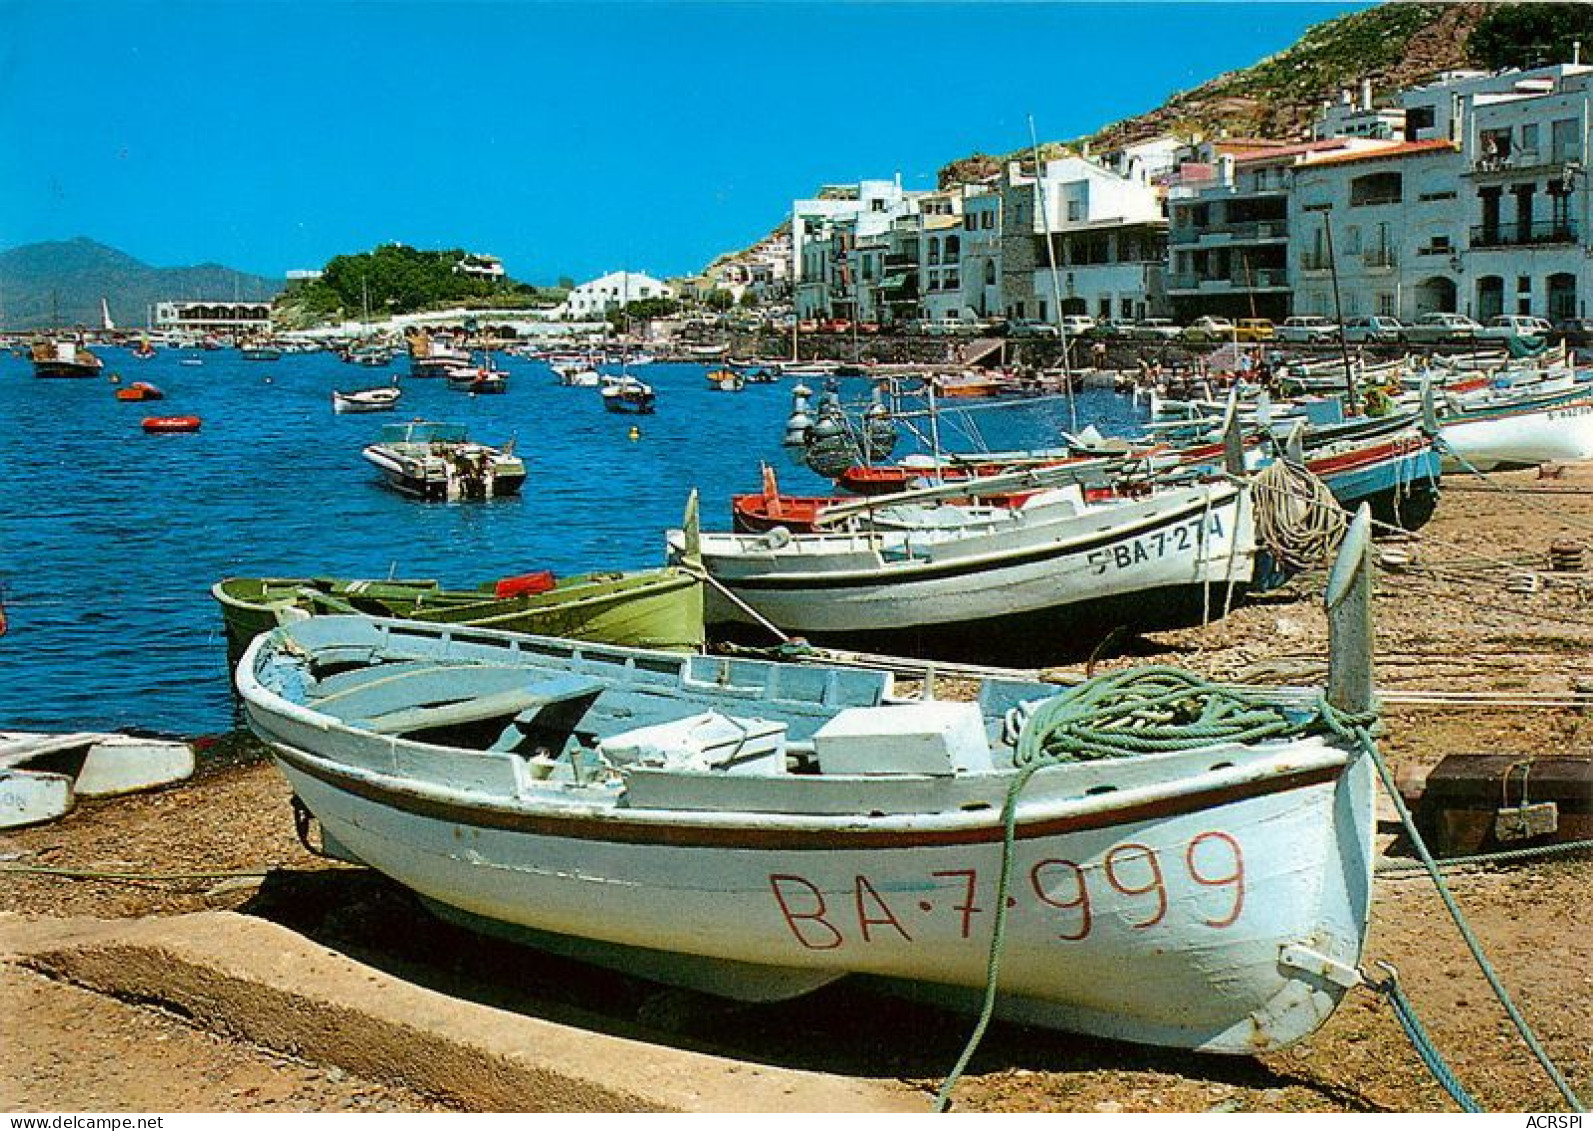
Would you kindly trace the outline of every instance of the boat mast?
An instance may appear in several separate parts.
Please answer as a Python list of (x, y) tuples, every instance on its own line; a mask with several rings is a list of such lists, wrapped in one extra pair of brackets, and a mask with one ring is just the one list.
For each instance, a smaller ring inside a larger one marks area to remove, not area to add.
[(1078, 423), (1069, 358), (1069, 345), (1063, 323), (1061, 308), (1061, 294), (1053, 240), (1049, 222), (1043, 174), (1033, 116), (1028, 119), (1034, 165), (1034, 183), (1045, 239), (1053, 300), (1053, 312), (1056, 322), (1070, 422), (1070, 430), (1077, 432)]
[(1346, 410), (1349, 415), (1356, 415), (1358, 410), (1358, 402), (1353, 371), (1344, 330), (1340, 294), (1340, 290), (1330, 220), (1328, 215), (1324, 213), (1323, 226), (1326, 236), (1326, 248), (1328, 256), (1333, 289), (1335, 316), (1345, 370), (1346, 390)]

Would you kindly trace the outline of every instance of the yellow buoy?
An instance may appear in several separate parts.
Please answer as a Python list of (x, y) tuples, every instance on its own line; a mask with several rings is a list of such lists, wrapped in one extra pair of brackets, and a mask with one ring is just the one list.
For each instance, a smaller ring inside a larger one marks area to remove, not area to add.
[(640, 439), (642, 434), (640, 428), (636, 426), (632, 426), (629, 431), (629, 438), (634, 441)]

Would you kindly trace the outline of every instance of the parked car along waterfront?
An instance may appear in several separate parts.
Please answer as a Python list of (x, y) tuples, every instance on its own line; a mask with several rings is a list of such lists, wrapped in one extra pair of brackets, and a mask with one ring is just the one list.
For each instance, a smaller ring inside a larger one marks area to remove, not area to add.
[(1325, 317), (1312, 315), (1301, 315), (1287, 318), (1275, 333), (1278, 340), (1295, 343), (1314, 344), (1328, 343), (1336, 340), (1340, 328)]
[(1480, 324), (1466, 316), (1449, 312), (1430, 312), (1420, 316), (1416, 321), (1407, 326), (1406, 337), (1409, 342), (1432, 343), (1473, 340), (1482, 328)]
[(1133, 336), (1134, 323), (1130, 320), (1116, 319), (1099, 319), (1086, 336), (1099, 339), (1128, 338)]
[(1233, 322), (1226, 318), (1211, 316), (1203, 316), (1198, 318), (1182, 331), (1183, 340), (1194, 343), (1220, 342), (1234, 340), (1237, 328)]
[(1148, 318), (1134, 325), (1131, 336), (1136, 340), (1153, 341), (1172, 341), (1180, 337), (1182, 329), (1172, 321), (1164, 318)]
[(1593, 318), (1566, 318), (1554, 323), (1553, 340), (1557, 343), (1562, 343), (1572, 347), (1585, 348), (1593, 345)]
[(1499, 315), (1489, 320), (1486, 326), (1476, 332), (1476, 338), (1499, 341), (1523, 338), (1539, 338), (1546, 339), (1553, 333), (1553, 327), (1545, 319), (1524, 315)]
[(1238, 319), (1234, 334), (1238, 341), (1245, 342), (1254, 342), (1271, 341), (1276, 338), (1276, 327), (1270, 320), (1258, 318)]
[(1375, 315), (1352, 317), (1344, 322), (1344, 337), (1346, 341), (1354, 343), (1398, 343), (1406, 340), (1407, 326), (1398, 319), (1390, 316)]

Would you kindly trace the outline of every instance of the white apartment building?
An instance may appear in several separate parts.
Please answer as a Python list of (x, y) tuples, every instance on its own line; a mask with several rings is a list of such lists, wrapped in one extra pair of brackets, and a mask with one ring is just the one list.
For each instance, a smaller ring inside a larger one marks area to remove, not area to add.
[[(790, 241), (790, 276), (798, 312), (804, 317), (827, 315), (832, 304), (841, 302), (850, 307), (857, 304), (856, 297), (831, 295), (831, 289), (843, 275), (834, 257), (849, 252), (858, 240), (878, 238), (888, 231), (892, 220), (912, 209), (913, 195), (903, 191), (899, 177), (893, 180), (864, 180), (853, 186), (827, 186), (817, 197), (793, 202)], [(850, 232), (851, 242), (838, 247), (836, 237)]]
[[(1574, 64), (1499, 73), (1453, 72), (1398, 96), (1405, 141), (1367, 144), (1355, 153), (1306, 153), (1294, 164), (1290, 214), (1295, 313), (1334, 315), (1331, 267), (1337, 267), (1339, 303), (1344, 315), (1393, 314), (1408, 320), (1435, 310), (1458, 312), (1483, 321), (1503, 313), (1533, 314), (1552, 319), (1586, 315), (1593, 284), (1593, 244), (1589, 238), (1589, 118), (1593, 68)], [(1318, 132), (1352, 118), (1341, 112), (1318, 124)], [(1325, 222), (1332, 225), (1334, 260), (1328, 263)], [(1361, 118), (1370, 110), (1369, 92), (1363, 87)]]
[(939, 320), (963, 320), (966, 316), (963, 290), (964, 194), (961, 188), (923, 194), (918, 202), (919, 224), (916, 257), (919, 268), (919, 291), (918, 312), (923, 318)]
[(1058, 311), (1106, 317), (1144, 317), (1160, 304), (1167, 226), (1159, 194), (1141, 172), (1131, 179), (1081, 157), (1072, 156), (1048, 162), (1038, 182), (1010, 164), (1001, 184), (1002, 233), (1001, 272), (1007, 317), (1052, 320)]
[(1362, 79), (1358, 100), (1348, 91), (1342, 91), (1337, 103), (1324, 103), (1317, 118), (1313, 123), (1313, 138), (1317, 140), (1344, 137), (1358, 137), (1397, 141), (1405, 140), (1405, 109), (1401, 106), (1376, 106), (1373, 99), (1371, 79)]
[(1457, 198), (1465, 163), (1458, 147), (1444, 138), (1394, 143), (1342, 152), (1318, 152), (1304, 155), (1294, 167), (1289, 209), (1294, 289), (1293, 313), (1327, 316), (1387, 315), (1412, 320), (1429, 311), (1457, 311), (1457, 272), (1466, 239), (1466, 220)]
[(621, 308), (629, 303), (643, 300), (670, 297), (670, 290), (663, 282), (643, 273), (620, 271), (608, 274), (578, 286), (569, 292), (560, 311), (567, 316), (577, 318), (600, 318), (610, 309)]
[(477, 253), (467, 253), (452, 269), (454, 273), (495, 281), (506, 278), (506, 272), (501, 260), (494, 256)]
[[(793, 289), (797, 314), (803, 318), (841, 317), (864, 322), (889, 322), (919, 301), (920, 201), (930, 194), (903, 192), (898, 181), (862, 181), (855, 189), (830, 190), (818, 199), (795, 202), (793, 209), (792, 232)], [(831, 199), (832, 194), (845, 191), (847, 199)]]
[(1001, 193), (992, 186), (980, 185), (967, 187), (962, 213), (963, 229), (961, 237), (961, 305), (964, 318), (982, 319), (1001, 315), (1005, 309), (1001, 287), (1002, 253)]
[[(1460, 81), (1427, 94), (1450, 94), (1450, 106), (1460, 109), (1459, 135), (1466, 164), (1458, 185), (1468, 224), (1467, 247), (1458, 284), (1461, 310), (1482, 321), (1502, 313), (1530, 313), (1553, 319), (1586, 315), (1593, 286), (1593, 240), (1590, 236), (1589, 140), (1593, 66), (1559, 65)], [(1407, 115), (1415, 102), (1413, 91), (1406, 94)]]

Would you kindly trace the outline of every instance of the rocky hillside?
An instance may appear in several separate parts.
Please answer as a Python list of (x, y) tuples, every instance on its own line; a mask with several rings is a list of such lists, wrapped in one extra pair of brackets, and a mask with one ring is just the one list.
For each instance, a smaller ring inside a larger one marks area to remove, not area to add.
[(157, 302), (193, 298), (269, 300), (282, 288), (282, 282), (247, 274), (216, 264), (163, 268), (153, 267), (118, 250), (82, 237), (72, 240), (35, 243), (0, 252), (0, 329), (35, 329), (51, 326), (100, 325), (101, 299), (105, 299), (114, 322), (121, 327), (144, 327), (149, 306)]
[[(1290, 138), (1305, 133), (1322, 102), (1370, 77), (1377, 96), (1415, 84), (1442, 71), (1477, 64), (1470, 49), (1471, 34), (1497, 5), (1481, 3), (1399, 3), (1386, 4), (1316, 25), (1290, 47), (1247, 68), (1220, 75), (1191, 90), (1174, 94), (1164, 105), (1143, 114), (1111, 124), (1087, 137), (1041, 145), (1044, 158), (1088, 144), (1095, 152), (1167, 134), (1211, 137), (1225, 131), (1232, 136)], [(938, 174), (942, 187), (995, 172), (1008, 158), (1029, 163), (1031, 154), (1024, 149), (1002, 158), (979, 153), (949, 163)]]
[(1442, 71), (1476, 64), (1468, 48), (1472, 32), (1494, 5), (1479, 3), (1390, 3), (1316, 25), (1291, 47), (1242, 70), (1221, 75), (1192, 90), (1178, 93), (1154, 111), (1107, 126), (1088, 140), (1097, 150), (1176, 131), (1213, 135), (1225, 129), (1230, 135), (1287, 138), (1306, 133), (1321, 103), (1369, 78), (1378, 97), (1425, 80)]

